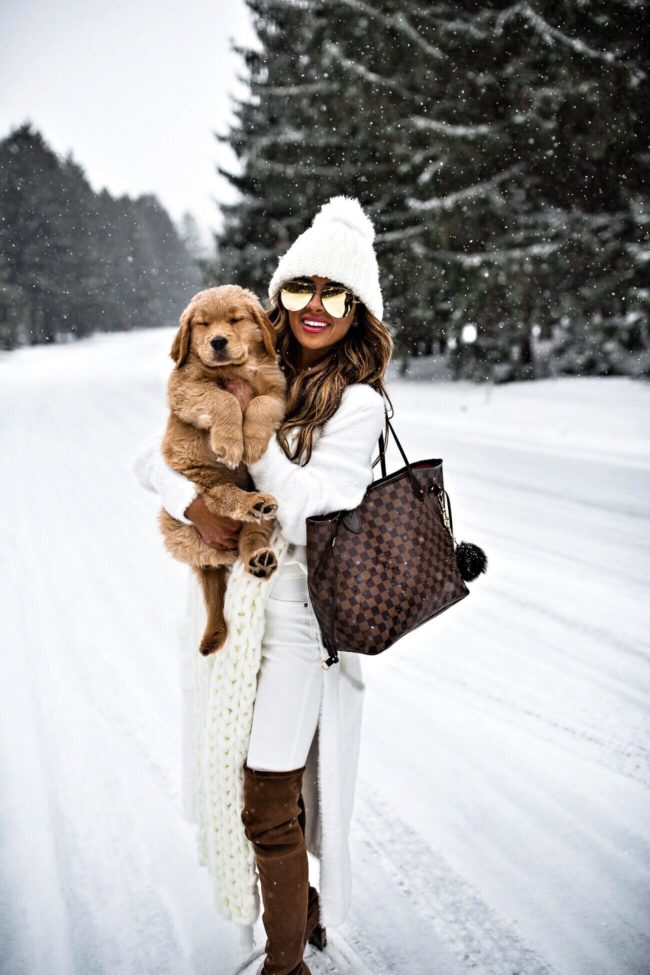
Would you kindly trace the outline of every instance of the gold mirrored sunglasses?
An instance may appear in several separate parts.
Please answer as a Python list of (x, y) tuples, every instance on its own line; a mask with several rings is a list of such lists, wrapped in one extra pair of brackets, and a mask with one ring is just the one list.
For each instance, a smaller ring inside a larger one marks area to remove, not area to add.
[[(352, 292), (343, 285), (336, 283), (330, 283), (323, 286), (320, 293), (321, 303), (326, 312), (334, 318), (342, 318), (349, 314), (353, 307), (358, 301)], [(281, 301), (284, 308), (289, 311), (299, 311), (306, 307), (312, 299), (317, 290), (313, 283), (306, 279), (295, 279), (285, 283), (280, 290)]]

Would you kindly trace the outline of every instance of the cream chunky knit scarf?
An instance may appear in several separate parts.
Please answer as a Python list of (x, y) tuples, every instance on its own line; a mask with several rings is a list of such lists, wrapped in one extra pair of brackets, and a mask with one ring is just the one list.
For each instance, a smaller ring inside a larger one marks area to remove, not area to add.
[[(197, 827), (198, 861), (208, 868), (212, 876), (217, 908), (223, 916), (247, 927), (242, 933), (242, 943), (250, 943), (251, 926), (259, 916), (260, 906), (254, 850), (245, 834), (241, 816), (243, 801), (243, 765), (247, 756), (265, 624), (265, 611), (272, 580), (259, 579), (246, 572), (240, 558), (231, 569), (224, 602), (224, 613), (228, 628), (228, 637), (222, 649), (206, 658), (194, 653), (194, 783), (193, 806)], [(269, 541), (281, 567), (289, 545), (276, 521)]]

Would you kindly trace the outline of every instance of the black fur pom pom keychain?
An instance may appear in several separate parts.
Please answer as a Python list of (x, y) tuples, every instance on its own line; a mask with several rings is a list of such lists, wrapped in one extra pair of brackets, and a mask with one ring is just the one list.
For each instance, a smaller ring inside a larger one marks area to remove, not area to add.
[(473, 581), (482, 573), (486, 572), (488, 561), (485, 552), (478, 545), (463, 541), (457, 544), (453, 534), (453, 526), (451, 518), (451, 507), (448, 495), (444, 488), (439, 488), (437, 484), (432, 484), (432, 488), (435, 492), (439, 502), (445, 524), (453, 541), (455, 557), (461, 577), (467, 582)]
[(487, 565), (487, 557), (484, 551), (476, 544), (463, 541), (455, 545), (455, 555), (460, 574), (465, 581), (472, 581), (477, 578), (479, 574), (486, 571)]

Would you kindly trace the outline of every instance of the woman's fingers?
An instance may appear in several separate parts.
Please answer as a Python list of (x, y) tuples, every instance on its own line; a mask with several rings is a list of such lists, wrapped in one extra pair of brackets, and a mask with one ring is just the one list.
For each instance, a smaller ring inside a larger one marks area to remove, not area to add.
[(225, 516), (211, 515), (208, 523), (204, 525), (202, 534), (205, 541), (213, 547), (220, 549), (236, 549), (238, 546), (238, 540), (242, 522)]
[[(237, 544), (241, 528), (241, 522), (237, 522), (232, 524), (225, 523), (221, 529), (221, 530), (225, 538)], [(227, 522), (230, 522), (230, 519), (226, 519)]]
[(231, 550), (238, 548), (239, 535), (242, 525), (242, 521), (225, 516), (212, 513), (206, 506), (202, 498), (197, 497), (186, 510), (187, 515), (196, 527), (204, 541), (213, 548), (222, 550), (226, 549)]
[(203, 538), (203, 539), (207, 544), (216, 549), (235, 549), (238, 545), (237, 539), (231, 537), (222, 532), (205, 530), (201, 533)]

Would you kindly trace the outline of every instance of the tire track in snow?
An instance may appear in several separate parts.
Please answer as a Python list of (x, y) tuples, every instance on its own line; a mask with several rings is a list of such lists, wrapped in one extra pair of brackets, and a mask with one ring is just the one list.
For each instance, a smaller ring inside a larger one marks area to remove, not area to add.
[[(553, 441), (517, 437), (512, 430), (500, 435), (488, 427), (477, 427), (472, 430), (456, 425), (452, 428), (448, 417), (441, 421), (436, 419), (435, 415), (429, 415), (427, 419), (427, 434), (431, 436), (435, 435), (438, 440), (434, 456), (440, 456), (441, 450), (440, 444), (446, 442), (475, 444), (478, 449), (492, 448), (501, 449), (511, 454), (530, 454), (563, 458), (565, 462), (583, 462), (590, 465), (598, 464), (604, 466), (642, 471), (650, 471), (650, 463), (646, 455), (635, 451), (616, 453), (611, 447), (605, 455), (601, 450), (577, 443), (565, 444)], [(413, 409), (402, 407), (400, 411), (400, 421), (405, 424), (406, 420), (413, 429), (420, 429), (422, 424), (422, 415)], [(477, 477), (481, 478), (485, 476), (484, 470), (476, 471)]]
[[(501, 495), (510, 494), (515, 498), (518, 510), (523, 510), (524, 506), (531, 514), (539, 516), (540, 505), (535, 496), (553, 501), (553, 517), (559, 515), (585, 517), (585, 510), (598, 512), (599, 522), (613, 529), (619, 525), (621, 517), (628, 518), (635, 523), (639, 521), (647, 521), (648, 513), (646, 508), (635, 504), (625, 504), (618, 501), (602, 501), (580, 495), (568, 494), (566, 488), (553, 487), (551, 482), (535, 481), (519, 481), (514, 477), (504, 477), (474, 466), (466, 461), (462, 461), (454, 465), (454, 478), (461, 477), (465, 479), (466, 485), (463, 490), (464, 495), (482, 504), (485, 503), (485, 494), (467, 495), (466, 491), (471, 491), (472, 484), (492, 484), (500, 488)], [(650, 469), (645, 467), (639, 469), (645, 471)]]
[(173, 751), (170, 740), (169, 727), (154, 725), (137, 706), (137, 698), (125, 680), (118, 680), (115, 670), (110, 668), (97, 645), (89, 655), (79, 654), (75, 660), (75, 669), (84, 682), (84, 691), (96, 712), (106, 719), (109, 724), (120, 731), (140, 754), (146, 767), (155, 775), (163, 792), (180, 807), (182, 803), (180, 786), (169, 762), (169, 756)]
[[(424, 843), (419, 835), (395, 814), (360, 775), (360, 785), (352, 831), (354, 845), (358, 850), (365, 874), (373, 860), (378, 862), (387, 882), (381, 893), (381, 899), (391, 906), (384, 923), (388, 931), (396, 896), (404, 900), (418, 930), (419, 944), (430, 945), (433, 955), (436, 943), (444, 945), (462, 966), (487, 975), (553, 975), (554, 969), (526, 944), (508, 923), (484, 901), (473, 887), (450, 867), (443, 857)], [(443, 975), (441, 965), (421, 960), (418, 969), (390, 966), (372, 968), (376, 972), (433, 971)], [(368, 939), (361, 929), (348, 938), (363, 951)], [(373, 892), (376, 910), (377, 893)], [(400, 923), (400, 938), (404, 932)], [(428, 924), (428, 932), (422, 930)]]
[(471, 707), (530, 733), (543, 740), (572, 749), (575, 753), (646, 786), (650, 786), (650, 751), (640, 743), (619, 741), (611, 732), (604, 734), (592, 727), (582, 727), (523, 704), (516, 700), (497, 693), (484, 683), (474, 684), (468, 679), (451, 674), (443, 665), (436, 665), (432, 658), (419, 657), (417, 667), (405, 658), (401, 660), (399, 674), (395, 674), (395, 679), (402, 678), (422, 689), (425, 676), (433, 678), (436, 684), (445, 684), (471, 700)]
[[(571, 568), (575, 577), (581, 574), (590, 575), (595, 578), (596, 567), (602, 580), (601, 585), (605, 587), (612, 578), (619, 584), (625, 584), (631, 595), (635, 593), (644, 598), (647, 590), (645, 581), (629, 565), (629, 561), (624, 551), (611, 545), (607, 563), (595, 567), (593, 557), (582, 557), (578, 554), (577, 545), (568, 550), (560, 550), (552, 544), (547, 544), (530, 536), (518, 537), (511, 532), (499, 531), (494, 523), (486, 527), (480, 527), (485, 540), (481, 543), (489, 553), (488, 540), (497, 542), (502, 560), (507, 552), (507, 562), (516, 562), (522, 565), (534, 565), (538, 572), (545, 566), (549, 572), (557, 573), (562, 564)], [(456, 539), (460, 541), (472, 536), (469, 531), (456, 532)]]
[[(78, 757), (68, 752), (64, 756), (57, 744), (57, 730), (45, 705), (56, 686), (55, 676), (34, 666), (32, 684), (35, 722), (43, 768), (46, 772), (45, 786), (48, 796), (48, 808), (59, 866), (58, 879), (66, 910), (68, 938), (75, 969), (91, 975), (95, 973), (155, 971), (165, 975), (179, 971), (178, 945), (173, 922), (164, 903), (149, 884), (142, 885), (140, 849), (135, 857), (132, 836), (126, 848), (123, 827), (125, 819), (122, 808), (123, 790), (121, 783), (107, 776), (102, 783), (101, 794), (74, 779)], [(111, 936), (112, 917), (111, 906), (116, 907), (115, 861), (119, 861), (119, 918), (129, 918), (128, 930), (121, 928), (117, 942)], [(112, 871), (102, 871), (94, 830), (101, 829), (101, 849), (114, 852)], [(111, 883), (102, 885), (105, 876)]]
[(385, 962), (377, 957), (377, 952), (365, 945), (358, 951), (351, 942), (339, 933), (343, 927), (338, 927), (332, 931), (328, 931), (328, 945), (323, 953), (310, 945), (304, 955), (304, 959), (309, 967), (312, 975), (390, 975), (395, 970), (386, 966)]
[[(65, 509), (61, 481), (54, 480), (47, 493), (48, 508), (42, 507), (39, 517), (50, 520), (50, 545), (18, 545), (18, 535), (8, 532), (13, 572), (30, 583), (27, 590), (20, 589), (21, 607), (16, 615), (18, 639), (28, 650), (20, 656), (30, 697), (30, 717), (55, 864), (51, 875), (39, 878), (45, 892), (55, 883), (63, 904), (58, 941), (66, 946), (72, 970), (96, 975), (112, 972), (158, 972), (162, 975), (178, 975), (186, 969), (172, 913), (164, 897), (147, 878), (149, 850), (134, 831), (125, 836), (124, 824), (133, 820), (132, 806), (138, 802), (137, 783), (125, 783), (122, 768), (112, 762), (117, 730), (137, 745), (147, 767), (156, 773), (167, 794), (175, 791), (163, 764), (164, 740), (156, 753), (155, 744), (161, 737), (160, 730), (143, 717), (135, 688), (130, 688), (115, 665), (111, 669), (100, 639), (92, 647), (77, 629), (78, 606), (89, 606), (87, 586), (101, 586), (111, 578), (99, 561), (96, 576), (76, 577), (75, 600), (69, 600), (65, 524), (55, 513)], [(25, 918), (20, 937), (39, 941), (44, 938), (41, 918)], [(12, 509), (18, 517), (31, 499), (18, 496)], [(52, 957), (34, 968), (34, 974), (51, 970)], [(38, 903), (42, 910), (51, 895), (42, 894)], [(30, 524), (27, 511), (19, 523)], [(15, 952), (23, 950), (17, 937)]]
[[(570, 611), (563, 613), (556, 604), (551, 605), (525, 598), (520, 591), (513, 591), (513, 587), (494, 579), (489, 583), (493, 595), (503, 600), (504, 605), (511, 604), (530, 613), (531, 622), (530, 629), (535, 632), (533, 617), (540, 620), (542, 625), (547, 628), (550, 621), (565, 628), (570, 633), (578, 633), (581, 638), (588, 638), (597, 644), (615, 648), (617, 652), (624, 653), (647, 666), (650, 661), (650, 656), (647, 650), (640, 648), (616, 632), (599, 625), (590, 623), (585, 617), (578, 620)], [(570, 651), (563, 646), (562, 651), (568, 653)], [(602, 671), (602, 666), (599, 661), (598, 671)]]

